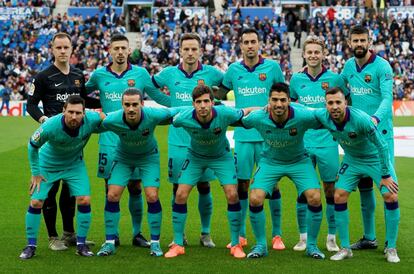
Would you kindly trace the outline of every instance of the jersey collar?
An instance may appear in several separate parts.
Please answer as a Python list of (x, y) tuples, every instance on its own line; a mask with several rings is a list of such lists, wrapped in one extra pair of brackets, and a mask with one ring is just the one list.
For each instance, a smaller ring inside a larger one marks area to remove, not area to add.
[(106, 66), (106, 70), (116, 77), (117, 78), (119, 79), (123, 77), (128, 71), (132, 69), (132, 65), (128, 62), (127, 67), (128, 68), (119, 75), (116, 73), (111, 69), (111, 65), (114, 63), (112, 62), (110, 63)]
[(197, 72), (202, 70), (203, 69), (203, 65), (198, 60), (198, 65), (196, 70), (189, 74), (185, 71), (183, 67), (183, 63), (181, 63), (178, 65), (178, 69), (181, 71), (182, 71), (186, 78), (192, 78)]
[(62, 114), (61, 122), (63, 131), (69, 135), (71, 137), (77, 137), (79, 134), (80, 128), (84, 123), (84, 119), (82, 119), (81, 124), (78, 128), (72, 129), (67, 126), (65, 122), (65, 118)]
[(207, 129), (211, 127), (210, 126), (212, 122), (217, 115), (217, 112), (213, 106), (212, 108), (212, 119), (207, 123), (202, 123), (202, 122), (198, 120), (198, 118), (196, 114), (196, 110), (194, 108), (192, 115), (193, 119), (195, 119), (200, 125), (203, 129)]
[(245, 67), (248, 72), (254, 72), (258, 66), (264, 63), (264, 59), (260, 54), (259, 56), (259, 60), (257, 64), (256, 64), (251, 68), (245, 64), (244, 60), (243, 60), (239, 63), (244, 67)]
[(343, 131), (347, 123), (350, 119), (350, 111), (348, 107), (346, 107), (345, 117), (344, 121), (341, 125), (337, 124), (334, 120), (332, 120), (335, 126), (338, 131)]
[(144, 113), (142, 107), (141, 110), (141, 118), (137, 125), (133, 126), (132, 126), (127, 122), (126, 117), (124, 111), (122, 117), (124, 123), (132, 130), (137, 130), (142, 122), (144, 118)]
[(360, 68), (356, 61), (356, 58), (354, 59), (357, 72), (361, 72), (366, 66), (374, 62), (376, 58), (376, 53), (374, 51), (370, 50), (371, 55), (367, 62), (361, 67)]
[(327, 72), (327, 69), (323, 66), (322, 65), (322, 69), (321, 71), (315, 78), (311, 75), (308, 73), (308, 69), (307, 66), (304, 70), (304, 72), (312, 82), (314, 82), (318, 81), (321, 76), (326, 72)]
[(294, 118), (294, 110), (290, 105), (288, 108), (288, 118), (282, 123), (280, 123), (280, 124), (274, 121), (270, 113), (269, 114), (269, 119), (275, 124), (277, 128), (284, 128), (286, 124), (287, 124), (290, 119)]

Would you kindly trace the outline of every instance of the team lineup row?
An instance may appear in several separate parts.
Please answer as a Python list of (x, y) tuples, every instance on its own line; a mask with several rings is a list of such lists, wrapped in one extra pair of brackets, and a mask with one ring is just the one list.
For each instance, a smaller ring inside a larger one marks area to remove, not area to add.
[[(220, 167), (210, 168), (203, 174), (205, 164), (212, 164), (218, 160), (207, 159), (216, 144), (213, 137), (223, 135), (223, 127), (213, 127), (212, 136), (201, 134), (196, 147), (192, 148), (196, 133), (171, 126), (169, 133), (169, 178), (172, 183), (175, 200), (173, 207), (174, 229), (174, 243), (164, 256), (173, 257), (184, 253), (184, 241), (183, 236), (186, 213), (186, 199), (193, 185), (197, 185), (201, 200), (200, 214), (202, 222), (201, 241), (203, 245), (213, 247), (214, 243), (210, 237), (211, 199), (208, 182), (212, 179), (212, 169), (223, 185), (229, 205), (228, 214), (232, 228), (231, 253), (236, 257), (244, 257), (245, 233), (245, 220), (248, 209), (248, 191), (251, 173), (255, 162), (259, 166), (250, 195), (250, 216), (258, 226), (252, 228), (258, 241), (247, 257), (262, 257), (268, 253), (264, 233), (263, 197), (267, 195), (271, 196), (273, 249), (284, 249), (280, 231), (280, 195), (277, 187), (273, 186), (283, 174), (272, 169), (279, 164), (290, 163), (295, 171), (289, 176), (298, 186), (298, 222), (301, 234), (295, 250), (307, 250), (307, 254), (315, 258), (323, 258), (324, 254), (317, 248), (315, 243), (322, 215), (318, 179), (308, 175), (302, 178), (294, 166), (303, 164), (304, 170), (315, 173), (310, 158), (319, 166), (327, 203), (326, 215), (329, 223), (328, 249), (339, 251), (330, 259), (339, 260), (352, 257), (347, 230), (347, 196), (363, 176), (359, 185), (364, 203), (364, 237), (351, 248), (376, 248), (374, 218), (375, 200), (372, 189), (372, 179), (386, 186), (380, 189), (384, 192), (386, 210), (392, 212), (386, 215), (394, 221), (387, 221), (387, 238), (386, 259), (391, 262), (399, 262), (395, 246), (399, 215), (396, 180), (395, 175), (381, 180), (381, 176), (394, 175), (393, 170), (386, 159), (394, 160), (387, 155), (381, 163), (375, 157), (375, 169), (352, 178), (361, 170), (356, 170), (348, 163), (344, 162), (340, 169), (333, 159), (338, 163), (337, 143), (332, 141), (329, 131), (306, 131), (305, 145), (311, 157), (302, 159), (305, 151), (290, 151), (286, 147), (300, 147), (299, 142), (284, 140), (284, 134), (266, 130), (267, 139), (258, 128), (248, 130), (237, 126), (235, 132), (235, 153), (237, 174), (220, 174)], [(284, 80), (278, 64), (269, 60), (262, 59), (258, 53), (259, 37), (255, 30), (244, 30), (241, 36), (241, 47), (243, 51), (243, 61), (232, 65), (224, 75), (213, 68), (199, 64), (200, 48), (199, 36), (192, 34), (184, 34), (180, 43), (180, 51), (183, 61), (179, 66), (166, 68), (151, 79), (138, 67), (130, 66), (127, 62), (129, 47), (126, 37), (112, 37), (110, 50), (114, 63), (95, 71), (85, 87), (90, 91), (99, 90), (100, 102), (105, 113), (121, 109), (122, 94), (125, 88), (133, 86), (147, 93), (162, 104), (175, 107), (193, 104), (197, 110), (192, 92), (200, 86), (222, 86), (226, 90), (234, 89), (237, 108), (270, 105), (274, 92), (270, 92), (272, 86)], [(384, 147), (377, 140), (375, 149), (368, 139), (360, 143), (359, 136), (371, 137), (379, 133), (378, 140), (386, 139), (392, 156), (392, 129), (389, 100), (392, 96), (392, 73), (383, 65), (388, 63), (368, 50), (370, 40), (367, 30), (360, 27), (351, 35), (350, 44), (354, 43), (355, 60), (347, 66), (341, 76), (325, 70), (322, 65), (325, 47), (323, 42), (315, 37), (309, 37), (304, 44), (304, 55), (307, 65), (303, 71), (295, 74), (291, 81), (290, 89), (279, 85), (276, 93), (285, 94), (286, 102), (280, 98), (273, 99), (281, 104), (289, 104), (289, 97), (313, 108), (324, 108), (326, 91), (333, 87), (339, 87), (352, 99), (353, 109), (344, 112), (348, 118), (356, 108), (365, 110), (372, 118), (371, 124), (379, 130), (351, 131), (342, 145), (357, 146), (364, 145), (365, 149), (385, 152)], [(100, 135), (100, 159), (99, 176), (109, 180), (105, 217), (111, 225), (119, 220), (119, 194), (129, 181), (128, 190), (137, 191), (136, 179), (141, 179), (147, 199), (149, 211), (148, 216), (154, 225), (151, 231), (151, 255), (162, 256), (158, 241), (157, 226), (161, 209), (156, 193), (156, 173), (134, 174), (116, 159), (113, 166), (107, 158), (118, 141), (116, 134), (107, 132)], [(286, 119), (275, 124), (273, 119), (269, 120), (276, 129), (285, 129), (292, 119), (308, 111), (295, 105), (275, 107), (274, 116), (271, 107), (267, 116), (274, 118), (277, 112)], [(209, 113), (206, 106), (200, 112), (215, 117), (205, 124), (207, 132), (217, 120), (214, 115), (226, 117), (226, 122), (239, 119), (241, 114), (229, 111), (224, 107), (213, 107)], [(112, 225), (106, 229), (106, 241), (97, 255), (111, 255), (115, 250), (117, 227)], [(78, 254), (89, 254), (82, 231), (78, 228)], [(340, 189), (335, 181), (338, 170), (348, 175), (349, 182)], [(188, 116), (182, 126), (192, 127), (191, 122), (198, 124), (198, 112), (187, 111)], [(289, 128), (288, 137), (293, 138), (303, 137), (304, 127)], [(39, 94), (40, 77), (35, 80), (32, 95), (40, 100), (45, 94)], [(34, 254), (35, 244), (29, 240), (28, 246), (22, 254), (23, 258)], [(170, 97), (157, 93), (157, 88), (168, 86)], [(147, 155), (146, 164), (157, 162), (157, 153)], [(336, 229), (339, 233), (342, 249), (337, 248), (335, 241)], [(222, 156), (224, 160), (233, 160), (229, 148)], [(259, 110), (242, 119), (245, 128), (249, 117), (256, 117)], [(135, 236), (140, 234), (140, 225), (133, 223)], [(360, 148), (348, 154), (361, 158)], [(82, 209), (87, 216), (89, 210), (78, 207), (78, 224)], [(35, 120), (44, 121), (47, 116), (39, 115)], [(54, 47), (67, 38), (54, 40)], [(231, 182), (237, 179), (238, 187), (223, 182)], [(151, 130), (144, 130), (142, 137), (151, 134)], [(185, 111), (177, 116), (177, 126)], [(197, 162), (197, 158), (206, 156), (207, 160)], [(205, 105), (212, 101), (206, 94)], [(142, 145), (140, 140), (129, 145)], [(37, 204), (37, 211), (40, 215), (41, 204)], [(191, 155), (185, 158), (188, 146)], [(229, 146), (221, 141), (222, 149)], [(180, 178), (180, 169), (186, 167)], [(263, 149), (262, 160), (258, 162)], [(147, 189), (153, 193), (147, 196)], [(305, 126), (315, 125), (314, 121)], [(155, 180), (152, 186), (147, 183)]]

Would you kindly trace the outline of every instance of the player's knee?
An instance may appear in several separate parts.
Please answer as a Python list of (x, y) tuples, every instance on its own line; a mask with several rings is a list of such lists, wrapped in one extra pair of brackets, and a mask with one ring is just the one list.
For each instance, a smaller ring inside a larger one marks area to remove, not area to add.
[(148, 203), (153, 203), (157, 201), (158, 199), (158, 193), (155, 191), (148, 191), (150, 192), (146, 192), (146, 199)]
[(137, 195), (141, 194), (141, 181), (139, 180), (131, 180), (128, 182), (127, 189), (128, 187), (128, 192), (133, 195)]
[(76, 203), (79, 205), (89, 205), (90, 203), (90, 196), (79, 196), (77, 197), (76, 198)]
[(43, 206), (43, 201), (39, 200), (31, 200), (30, 205), (32, 208), (42, 208)]
[(181, 204), (182, 204), (186, 203), (188, 195), (187, 193), (179, 189), (178, 189), (175, 196), (176, 197), (175, 199), (176, 203)]
[(264, 199), (263, 195), (261, 195), (255, 191), (252, 191), (250, 194), (249, 203), (250, 205), (255, 207), (263, 205), (263, 201)]
[(387, 193), (383, 194), (384, 201), (388, 203), (393, 203), (398, 201), (398, 194), (394, 193)]
[(230, 189), (226, 190), (226, 196), (228, 203), (233, 204), (238, 202), (239, 200), (238, 194), (236, 188), (232, 189)]
[(347, 192), (343, 190), (338, 189), (336, 190), (335, 191), (334, 196), (334, 200), (336, 204), (346, 203), (347, 202), (348, 194)]
[(118, 202), (120, 199), (120, 194), (116, 192), (109, 190), (107, 196), (108, 201), (111, 202)]
[(316, 190), (310, 190), (306, 191), (305, 195), (307, 200), (308, 204), (312, 206), (319, 206), (321, 204), (320, 191), (315, 189)]

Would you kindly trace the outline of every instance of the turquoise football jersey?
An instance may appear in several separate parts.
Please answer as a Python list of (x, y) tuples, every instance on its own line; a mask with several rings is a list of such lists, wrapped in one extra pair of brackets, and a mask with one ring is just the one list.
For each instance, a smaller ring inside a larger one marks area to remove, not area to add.
[(390, 173), (390, 159), (387, 145), (383, 138), (371, 120), (371, 117), (363, 111), (349, 106), (346, 110), (345, 125), (337, 125), (330, 117), (328, 111), (320, 109), (315, 111), (315, 116), (322, 125), (329, 130), (329, 131), (338, 142), (344, 150), (345, 154), (355, 159), (369, 163), (381, 162), (382, 172), (382, 176), (389, 175)]
[[(183, 70), (182, 65), (166, 67), (152, 78), (154, 85), (159, 88), (164, 86), (168, 87), (170, 94), (172, 107), (185, 106), (192, 106), (192, 90), (198, 85), (204, 84), (210, 87), (215, 86), (220, 86), (222, 82), (223, 76), (222, 72), (209, 65), (202, 65), (199, 63), (198, 69), (191, 74), (188, 74)], [(190, 137), (184, 129), (171, 126), (169, 129), (168, 138), (168, 144), (179, 146), (189, 146), (190, 142)]]
[[(325, 108), (325, 92), (329, 89), (335, 87), (340, 87), (347, 94), (349, 93), (343, 80), (339, 75), (322, 67), (321, 73), (314, 78), (308, 73), (307, 69), (302, 72), (294, 73), (290, 81), (290, 97), (295, 101), (308, 107), (315, 108)], [(315, 130), (309, 129), (305, 134), (304, 140), (305, 144), (305, 147), (335, 147), (337, 144), (332, 137), (328, 130)]]
[(242, 120), (243, 125), (247, 128), (255, 128), (260, 134), (264, 140), (264, 146), (262, 156), (277, 163), (284, 164), (294, 163), (307, 157), (303, 139), (306, 131), (309, 129), (315, 129), (321, 126), (314, 116), (313, 111), (292, 102), (289, 107), (289, 116), (287, 121), (283, 124), (278, 124), (274, 122), (270, 115), (270, 113), (264, 110), (257, 110), (252, 112), (247, 116), (245, 116)]
[(59, 114), (49, 119), (37, 129), (31, 138), (28, 146), (29, 150), (29, 157), (32, 175), (39, 175), (40, 171), (39, 166), (49, 171), (61, 171), (81, 164), (83, 156), (83, 149), (90, 137), (92, 133), (97, 132), (101, 124), (101, 119), (99, 113), (87, 111), (81, 125), (78, 129), (74, 130), (69, 129), (64, 122), (64, 118), (63, 114)]
[[(235, 107), (240, 108), (259, 106), (259, 107), (264, 106), (268, 103), (268, 98), (271, 86), (276, 83), (285, 81), (284, 77), (279, 64), (274, 61), (260, 57), (258, 64), (251, 69), (243, 62), (237, 62), (232, 64), (224, 75), (223, 84), (227, 89), (234, 91), (235, 99)], [(259, 133), (254, 129), (235, 128), (234, 137), (235, 140), (241, 142), (252, 142), (263, 141)]]
[[(163, 93), (158, 89), (153, 86), (150, 76), (146, 69), (133, 65), (128, 64), (128, 69), (119, 76), (110, 69), (111, 63), (108, 66), (102, 67), (94, 71), (86, 85), (87, 91), (89, 92), (97, 90), (99, 91), (100, 100), (102, 107), (102, 111), (105, 113), (116, 111), (122, 108), (122, 95), (126, 88), (134, 87), (146, 93), (154, 100), (161, 105), (170, 106), (170, 97)], [(106, 132), (99, 135), (99, 144), (112, 146), (116, 145), (118, 138), (113, 132)]]
[(226, 131), (228, 126), (240, 120), (244, 115), (242, 110), (240, 110), (224, 106), (212, 107), (213, 115), (213, 119), (207, 124), (201, 124), (198, 120), (194, 108), (183, 111), (176, 115), (173, 120), (173, 125), (176, 127), (182, 127), (189, 135), (191, 139), (189, 150), (194, 156), (208, 158), (218, 158), (230, 152), (230, 146), (226, 136)]
[(138, 125), (132, 127), (126, 123), (126, 119), (123, 110), (119, 110), (111, 113), (106, 117), (102, 124), (104, 128), (113, 132), (120, 138), (117, 144), (115, 156), (115, 160), (128, 163), (136, 161), (145, 158), (146, 155), (153, 153), (157, 150), (157, 142), (154, 136), (155, 127), (161, 122), (168, 120), (176, 113), (168, 108), (159, 108), (143, 107), (141, 110), (141, 119)]
[(264, 139), (264, 144), (262, 156), (275, 162), (283, 164), (290, 163), (294, 163), (307, 157), (303, 140), (306, 130), (320, 128), (320, 124), (315, 118), (313, 111), (295, 103), (291, 103), (289, 107), (289, 119), (283, 124), (278, 124), (274, 122), (270, 115), (270, 113), (264, 110), (257, 110), (252, 112), (241, 120), (243, 124), (246, 128), (255, 128)]
[(373, 53), (367, 63), (361, 67), (358, 66), (354, 57), (349, 59), (345, 64), (344, 68), (341, 75), (348, 84), (350, 90), (353, 107), (363, 110), (371, 116), (375, 116), (379, 119), (378, 130), (382, 133), (385, 138), (393, 138), (392, 110), (393, 98), (393, 72), (389, 62)]

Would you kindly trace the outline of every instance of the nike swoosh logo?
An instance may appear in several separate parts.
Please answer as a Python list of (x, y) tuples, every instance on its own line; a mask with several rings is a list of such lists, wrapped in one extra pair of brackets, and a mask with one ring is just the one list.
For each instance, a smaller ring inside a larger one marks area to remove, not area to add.
[(63, 84), (63, 81), (62, 83), (56, 84), (57, 83), (53, 84), (56, 86), (54, 87), (57, 87)]

